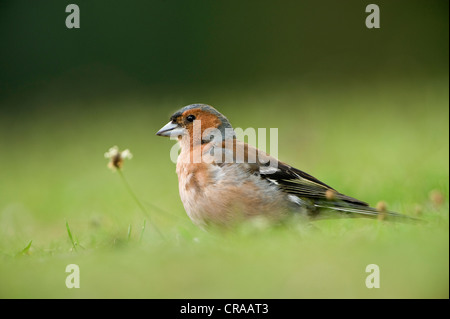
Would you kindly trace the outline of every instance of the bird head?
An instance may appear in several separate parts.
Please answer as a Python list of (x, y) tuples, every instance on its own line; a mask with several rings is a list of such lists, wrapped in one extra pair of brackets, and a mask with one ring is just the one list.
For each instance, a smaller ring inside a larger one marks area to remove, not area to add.
[(174, 113), (170, 118), (170, 121), (157, 132), (156, 135), (180, 139), (189, 138), (193, 145), (217, 140), (221, 141), (230, 138), (234, 138), (235, 136), (233, 129), (227, 118), (214, 108), (212, 106), (204, 104), (192, 104), (182, 108)]

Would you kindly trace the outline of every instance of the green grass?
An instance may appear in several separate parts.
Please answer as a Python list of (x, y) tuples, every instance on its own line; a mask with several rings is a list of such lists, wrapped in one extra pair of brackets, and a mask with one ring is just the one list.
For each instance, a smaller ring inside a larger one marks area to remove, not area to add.
[[(16, 111), (4, 114), (0, 119), (1, 174), (0, 183), (0, 298), (332, 298), (449, 298), (449, 201), (448, 80), (440, 81), (360, 84), (348, 87), (309, 86), (304, 83), (260, 86), (226, 90), (193, 90), (125, 95), (118, 98), (66, 100), (53, 92), (37, 93), (20, 102), (27, 106), (26, 112)], [(284, 226), (270, 227), (260, 224), (245, 224), (232, 231), (207, 233), (194, 226), (186, 215), (179, 198), (174, 164), (168, 157), (174, 141), (154, 136), (155, 132), (168, 121), (171, 112), (186, 104), (200, 101), (214, 105), (227, 116), (235, 127), (279, 127), (279, 159), (311, 174), (342, 192), (375, 205), (380, 200), (387, 201), (389, 209), (424, 219), (426, 224), (393, 224), (364, 219), (343, 219), (320, 221), (309, 227), (294, 221)], [(124, 163), (123, 175), (143, 208), (131, 196), (118, 173), (108, 170), (102, 154), (113, 145), (130, 149), (135, 158)], [(375, 263), (380, 267), (381, 289), (369, 289), (365, 287), (366, 265)], [(80, 289), (68, 289), (65, 285), (67, 264), (77, 264), (80, 268)], [(443, 204), (435, 203), (428, 196), (433, 189), (444, 195)]]

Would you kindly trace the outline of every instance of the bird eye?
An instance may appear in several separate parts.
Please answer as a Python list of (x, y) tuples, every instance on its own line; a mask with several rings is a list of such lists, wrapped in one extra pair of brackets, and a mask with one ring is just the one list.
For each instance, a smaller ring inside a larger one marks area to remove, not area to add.
[(189, 122), (193, 122), (194, 121), (196, 117), (193, 115), (188, 115), (186, 118), (187, 121)]

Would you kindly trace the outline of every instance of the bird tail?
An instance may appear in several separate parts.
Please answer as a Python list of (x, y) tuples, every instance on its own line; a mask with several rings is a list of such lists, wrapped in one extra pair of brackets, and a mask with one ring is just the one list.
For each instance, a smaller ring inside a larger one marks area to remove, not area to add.
[[(349, 203), (345, 202), (336, 202), (331, 205), (328, 201), (328, 203), (315, 203), (314, 206), (321, 209), (321, 213), (317, 216), (320, 218), (331, 218), (345, 215), (345, 217), (356, 217), (375, 218), (383, 220), (393, 221), (408, 222), (421, 222), (422, 220), (402, 214), (397, 213), (392, 211), (384, 210), (379, 210), (373, 207), (354, 204)], [(322, 211), (326, 209), (326, 213)], [(338, 215), (334, 214), (337, 212), (339, 213)]]

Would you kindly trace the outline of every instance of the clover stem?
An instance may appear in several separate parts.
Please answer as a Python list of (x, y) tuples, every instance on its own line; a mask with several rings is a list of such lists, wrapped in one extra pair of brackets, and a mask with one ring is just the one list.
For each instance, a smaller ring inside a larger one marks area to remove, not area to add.
[[(120, 168), (116, 170), (119, 174), (127, 190), (139, 207), (146, 217), (150, 220), (150, 216), (148, 212), (147, 212), (145, 208), (141, 203), (137, 197), (129, 184)], [(157, 226), (153, 223), (151, 223), (155, 229), (163, 239), (165, 239), (164, 235), (161, 233)]]

